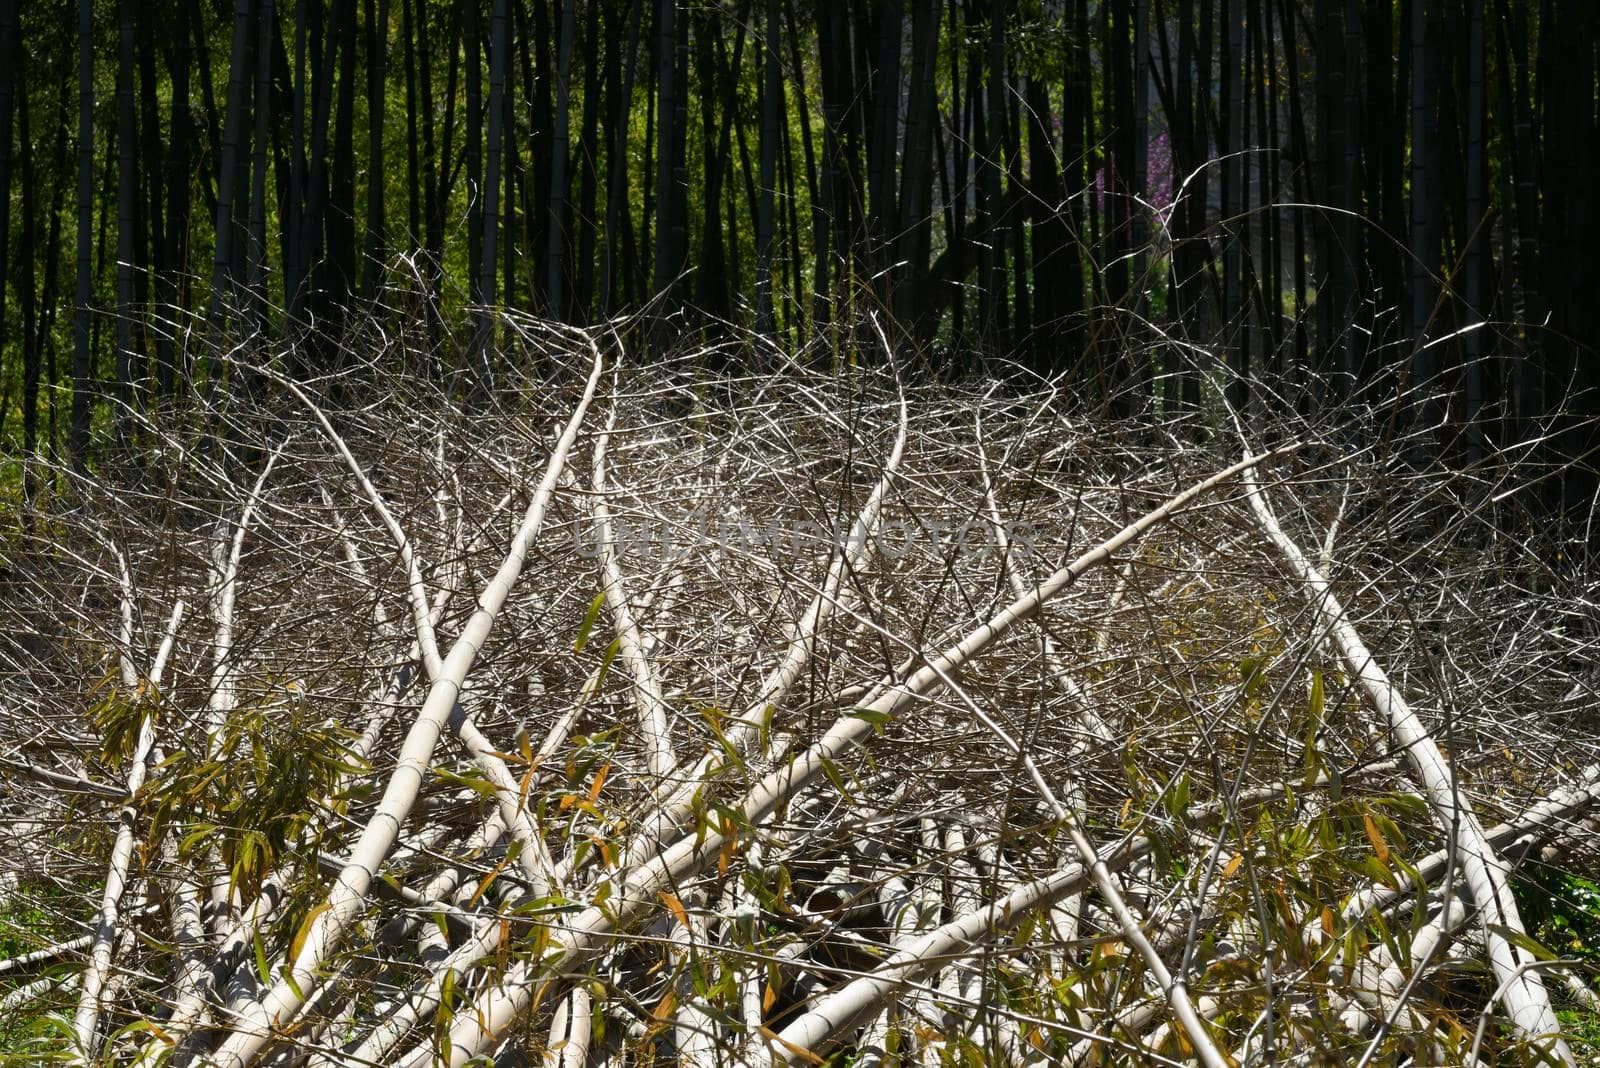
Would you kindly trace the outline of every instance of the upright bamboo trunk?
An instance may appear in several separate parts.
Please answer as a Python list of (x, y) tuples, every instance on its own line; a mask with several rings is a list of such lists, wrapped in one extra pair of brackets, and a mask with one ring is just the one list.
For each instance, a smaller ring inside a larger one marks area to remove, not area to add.
[(873, 6), (871, 26), (870, 102), (871, 114), (867, 146), (869, 260), (880, 300), (887, 295), (896, 272), (889, 270), (894, 238), (900, 231), (896, 162), (900, 155), (901, 60), (903, 48), (904, 0), (879, 0)]
[(339, 50), (338, 75), (332, 159), (328, 202), (326, 259), (329, 265), (330, 330), (318, 331), (322, 335), (336, 331), (358, 283), (358, 264), (359, 248), (356, 229), (357, 212), (355, 195), (354, 110), (356, 96), (357, 22), (356, 0), (336, 0), (335, 15)]
[(976, 237), (980, 244), (980, 313), (984, 345), (992, 352), (1005, 346), (1009, 322), (1005, 262), (1005, 227), (1007, 222), (1003, 196), (1002, 176), (1006, 123), (1006, 49), (1005, 32), (1008, 0), (994, 0), (990, 7), (987, 46), (987, 80), (982, 133), (973, 140), (980, 147), (979, 176), (980, 214)]
[[(1488, 279), (1490, 235), (1485, 228), (1485, 198), (1486, 170), (1483, 147), (1485, 120), (1484, 74), (1484, 0), (1468, 0), (1468, 20), (1469, 24), (1466, 177), (1466, 211), (1467, 241), (1465, 297), (1471, 316), (1485, 317), (1485, 284)], [(1469, 467), (1478, 464), (1484, 455), (1485, 441), (1483, 415), (1485, 382), (1482, 332), (1474, 330), (1465, 337), (1464, 419), (1466, 426), (1466, 457)]]
[(1091, 98), (1087, 0), (1071, 0), (1073, 28), (1064, 88), (1062, 150), (1065, 173), (1064, 195), (1070, 236), (1061, 270), (1064, 277), (1060, 294), (1060, 315), (1066, 325), (1067, 346), (1061, 358), (1063, 366), (1082, 365), (1084, 353), (1084, 277), (1082, 251), (1086, 237), (1083, 223), (1088, 211), (1087, 198), (1086, 137), (1092, 109)]
[[(1294, 165), (1291, 172), (1292, 191), (1295, 203), (1310, 203), (1309, 180), (1310, 152), (1303, 111), (1299, 67), (1299, 37), (1289, 0), (1279, 0), (1279, 19), (1283, 29), (1289, 100), (1290, 145)], [(1295, 298), (1294, 338), (1289, 388), (1297, 400), (1297, 409), (1308, 411), (1314, 394), (1306, 379), (1310, 361), (1310, 333), (1308, 326), (1307, 293), (1306, 210), (1297, 208), (1292, 214), (1293, 242), (1291, 255)]]
[[(1354, 299), (1371, 280), (1363, 249), (1366, 230), (1360, 218), (1374, 206), (1362, 206), (1359, 162), (1361, 146), (1371, 141), (1363, 127), (1361, 109), (1362, 55), (1361, 26), (1358, 0), (1346, 0), (1343, 13), (1344, 47), (1344, 90), (1342, 131), (1343, 147), (1341, 182), (1347, 214), (1339, 221), (1340, 244), (1344, 251), (1339, 263), (1344, 279), (1344, 292), (1348, 294), (1345, 316), (1353, 319), (1368, 302)], [(1356, 388), (1366, 377), (1366, 334), (1353, 323), (1345, 332), (1343, 348), (1343, 369), (1349, 382)]]
[(490, 92), (488, 108), (488, 128), (485, 176), (482, 194), (483, 224), (481, 251), (481, 278), (479, 284), (480, 299), (486, 303), (494, 301), (496, 289), (497, 245), (499, 237), (499, 205), (505, 131), (505, 101), (510, 54), (509, 11), (507, 0), (495, 0), (491, 21)]
[[(236, 0), (229, 71), (227, 111), (218, 174), (213, 266), (208, 320), (214, 331), (222, 328), (231, 309), (233, 276), (232, 261), (236, 223), (234, 211), (246, 104), (245, 95), (249, 82), (248, 63), (251, 28), (250, 22), (251, 0)], [(214, 366), (211, 372), (214, 377), (221, 374), (221, 366)]]
[[(908, 328), (915, 324), (923, 308), (932, 243), (934, 130), (938, 119), (937, 61), (942, 0), (915, 0), (912, 16), (911, 65), (903, 165), (900, 172), (899, 227), (894, 261), (903, 267), (895, 291), (895, 317)], [(1030, 125), (1030, 137), (1035, 137), (1034, 123)], [(1053, 159), (1049, 160), (1049, 171), (1054, 174)], [(1049, 156), (1047, 139), (1043, 151)], [(1048, 112), (1048, 99), (1042, 104)], [(1030, 149), (1030, 158), (1038, 161)]]
[(308, 0), (295, 0), (294, 52), (292, 62), (292, 112), (290, 124), (290, 173), (285, 226), (289, 229), (288, 252), (284, 266), (284, 304), (287, 311), (288, 325), (292, 328), (298, 317), (302, 295), (305, 267), (303, 244), (305, 236), (306, 178), (306, 135), (305, 124), (306, 96), (305, 73), (307, 38), (306, 8)]
[[(181, 312), (182, 279), (187, 275), (187, 255), (192, 183), (190, 168), (193, 124), (188, 100), (190, 71), (189, 34), (179, 32), (173, 36), (169, 67), (170, 105), (170, 129), (166, 162), (166, 205), (163, 264), (157, 281), (159, 315), (175, 323)], [(162, 330), (158, 338), (158, 388), (163, 397), (174, 396), (180, 375), (177, 350), (168, 330)]]
[(679, 150), (682, 139), (683, 107), (684, 94), (679, 84), (678, 43), (678, 0), (657, 0), (656, 49), (656, 86), (655, 235), (654, 292), (668, 295), (667, 307), (670, 311), (683, 265), (686, 231), (681, 211), (683, 163)]
[[(11, 171), (13, 117), (16, 80), (18, 21), (17, 0), (0, 0), (0, 279), (9, 279)], [(4, 352), (9, 327), (5, 315), (5, 286), (0, 284), (0, 352)], [(31, 260), (25, 260), (20, 267), (31, 276), (34, 266)], [(27, 451), (31, 451), (32, 433), (24, 435), (28, 438)], [(28, 342), (24, 333), (24, 350)]]
[[(386, 181), (384, 131), (386, 108), (387, 55), (389, 46), (389, 24), (390, 0), (367, 0), (365, 7), (367, 59), (368, 153), (367, 165), (365, 254), (363, 267), (364, 287), (368, 294), (375, 292), (382, 275), (388, 243), (385, 196)], [(408, 108), (408, 121), (414, 130), (415, 117)], [(414, 181), (410, 186), (414, 200)]]
[(1219, 146), (1226, 155), (1222, 181), (1223, 215), (1229, 231), (1224, 251), (1223, 284), (1223, 307), (1219, 318), (1227, 327), (1230, 369), (1226, 393), (1229, 404), (1236, 411), (1242, 412), (1248, 402), (1249, 392), (1247, 378), (1250, 372), (1246, 335), (1248, 318), (1245, 307), (1243, 230), (1245, 195), (1244, 139), (1245, 45), (1244, 0), (1223, 0), (1222, 9), (1227, 36), (1223, 59), (1223, 79), (1226, 120)]
[[(482, 147), (484, 131), (482, 94), (481, 17), (482, 0), (464, 0), (462, 27), (462, 47), (465, 57), (465, 98), (466, 116), (465, 174), (467, 185), (467, 206), (466, 223), (468, 250), (468, 280), (470, 300), (477, 305), (490, 298), (484, 291), (483, 237), (486, 200), (482, 184)], [(448, 130), (444, 143), (448, 152), (449, 141)]]
[(136, 233), (135, 301), (141, 317), (138, 341), (144, 364), (140, 367), (146, 403), (152, 399), (155, 380), (149, 361), (152, 340), (159, 352), (171, 330), (152, 327), (160, 322), (155, 303), (159, 298), (160, 278), (166, 274), (164, 214), (165, 175), (156, 40), (159, 11), (146, 4), (137, 6), (136, 28), (137, 48), (137, 92), (139, 143), (139, 197), (136, 203)]
[(139, 197), (138, 130), (134, 129), (133, 83), (134, 0), (120, 0), (117, 6), (117, 421), (117, 438), (124, 443), (130, 434), (134, 402), (134, 374), (138, 374), (134, 337), (133, 275), (134, 239), (134, 198)]
[[(568, 190), (570, 185), (567, 171), (570, 135), (570, 86), (576, 19), (575, 0), (564, 0), (561, 13), (559, 47), (550, 159), (547, 264), (547, 294), (551, 313), (560, 319), (570, 315), (564, 283), (566, 252), (565, 243), (569, 227)], [(497, 11), (504, 1), (497, 0)]]
[(249, 273), (248, 286), (254, 328), (265, 332), (269, 302), (267, 287), (267, 164), (270, 133), (272, 74), (272, 43), (276, 35), (273, 0), (256, 0), (259, 8), (255, 46), (256, 70), (254, 110), (254, 130), (250, 222)]
[(1151, 260), (1149, 245), (1150, 233), (1146, 205), (1149, 201), (1150, 85), (1150, 19), (1149, 0), (1134, 0), (1133, 32), (1131, 164), (1130, 241), (1132, 246), (1133, 306), (1136, 313), (1131, 339), (1134, 364), (1134, 409), (1141, 412), (1150, 403), (1155, 386), (1148, 339), (1136, 325), (1150, 313), (1147, 296), (1154, 282), (1149, 275)]
[[(606, 208), (601, 259), (599, 312), (607, 317), (614, 306), (622, 269), (622, 247), (626, 229), (623, 216), (629, 182), (628, 129), (639, 50), (641, 15), (639, 8), (641, 0), (630, 0), (625, 10), (614, 9), (607, 20), (606, 86), (607, 100)], [(629, 26), (624, 64), (618, 45), (623, 23)]]
[[(35, 206), (35, 187), (36, 173), (31, 153), (20, 155), (22, 226), (19, 253), (22, 268), (15, 273), (21, 314), (23, 375), (22, 394), (23, 456), (31, 458), (39, 452), (39, 400), (44, 333), (40, 323), (49, 316), (40, 310), (35, 277), (37, 222)], [(58, 249), (62, 192), (68, 181), (64, 150), (57, 155), (55, 202), (51, 216), (51, 238), (46, 256), (47, 274), (45, 303), (53, 306), (52, 286)], [(19, 139), (25, 143), (31, 133), (28, 94), (18, 94), (16, 116)], [(37, 484), (31, 465), (25, 471), (24, 493), (28, 499), (33, 499)], [(26, 54), (17, 48), (14, 52), (19, 75), (25, 70)], [(63, 106), (61, 128), (57, 141), (64, 149), (67, 108)], [(53, 419), (52, 415), (51, 437), (44, 452), (48, 454), (54, 450)], [(8, 134), (5, 147), (11, 147)]]
[[(1176, 111), (1172, 140), (1173, 147), (1174, 195), (1178, 195), (1177, 174), (1192, 174), (1203, 162), (1205, 117), (1197, 108), (1195, 88), (1196, 36), (1194, 0), (1177, 0), (1177, 54), (1174, 95)], [(1183, 192), (1183, 198), (1174, 205), (1169, 223), (1174, 244), (1170, 290), (1174, 316), (1186, 337), (1199, 337), (1202, 293), (1199, 281), (1204, 259), (1201, 249), (1204, 204), (1198, 190)], [(1191, 353), (1176, 352), (1175, 382), (1169, 388), (1181, 411), (1195, 413), (1199, 404), (1199, 370)]]
[(587, 12), (584, 48), (583, 122), (579, 140), (579, 196), (576, 210), (580, 228), (579, 246), (575, 264), (572, 301), (574, 320), (580, 323), (591, 322), (594, 302), (596, 254), (599, 223), (596, 207), (599, 188), (600, 118), (607, 105), (602, 91), (601, 4), (592, 4)]
[(1431, 351), (1422, 347), (1430, 310), (1428, 275), (1434, 262), (1426, 241), (1427, 198), (1431, 193), (1428, 169), (1430, 121), (1427, 109), (1428, 51), (1426, 29), (1428, 0), (1411, 0), (1410, 40), (1412, 81), (1411, 88), (1410, 244), (1411, 274), (1408, 314), (1409, 332), (1418, 348), (1414, 368), (1417, 382), (1431, 382)]
[(765, 43), (760, 52), (763, 75), (761, 98), (761, 119), (759, 152), (760, 182), (756, 231), (757, 256), (756, 273), (756, 331), (770, 337), (774, 330), (773, 299), (774, 203), (777, 169), (779, 100), (783, 90), (779, 52), (779, 38), (776, 0), (765, 0)]
[[(733, 63), (723, 63), (724, 50), (719, 34), (720, 28), (713, 16), (702, 14), (697, 19), (694, 48), (701, 92), (700, 100), (703, 191), (699, 262), (695, 287), (697, 308), (715, 319), (726, 319), (731, 315), (723, 214), (724, 176), (728, 170), (732, 124), (735, 120), (735, 110), (727, 105), (735, 89), (735, 75), (744, 38), (744, 19), (739, 20)], [(729, 225), (737, 226), (737, 220), (730, 211)]]
[(1542, 10), (1538, 87), (1544, 98), (1545, 115), (1541, 132), (1543, 168), (1538, 187), (1541, 204), (1540, 273), (1532, 282), (1541, 291), (1549, 326), (1538, 340), (1546, 392), (1532, 417), (1547, 421), (1546, 461), (1561, 477), (1546, 480), (1544, 508), (1561, 512), (1587, 532), (1597, 493), (1594, 453), (1600, 443), (1594, 424), (1600, 416), (1600, 372), (1592, 345), (1597, 331), (1596, 296), (1600, 283), (1594, 263), (1596, 241), (1600, 239), (1600, 213), (1593, 204), (1595, 143), (1600, 134), (1595, 98), (1597, 16), (1592, 3), (1552, 3)]
[(93, 117), (94, 101), (92, 0), (78, 0), (78, 160), (75, 298), (72, 419), (69, 451), (74, 467), (86, 471), (94, 389), (90, 342), (90, 315), (93, 200)]

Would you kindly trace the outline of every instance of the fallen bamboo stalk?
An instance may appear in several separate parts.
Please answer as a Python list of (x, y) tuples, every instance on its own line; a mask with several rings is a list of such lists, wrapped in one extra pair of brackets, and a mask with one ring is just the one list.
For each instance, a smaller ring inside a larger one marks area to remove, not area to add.
[(603, 367), (600, 350), (589, 340), (593, 363), (581, 398), (551, 452), (544, 474), (498, 571), (479, 595), (477, 606), (450, 651), (402, 745), (396, 769), (390, 778), (377, 811), (365, 826), (347, 864), (311, 925), (288, 974), (235, 1021), (231, 1034), (208, 1062), (221, 1068), (240, 1068), (251, 1063), (271, 1039), (275, 1030), (289, 1022), (321, 983), (321, 965), (361, 912), (372, 879), (398, 839), (402, 823), (419, 797), (437, 741), (458, 701), (462, 685), (524, 565), (534, 538), (539, 534), (554, 486), (596, 391)]
[[(117, 832), (95, 923), (89, 962), (83, 976), (74, 1024), (78, 1055), (86, 1062), (92, 1060), (98, 1048), (98, 1023), (104, 1007), (104, 997), (113, 959), (113, 943), (119, 936), (119, 908), (134, 847), (135, 827), (139, 813), (139, 795), (145, 784), (152, 750), (155, 744), (155, 712), (151, 707), (142, 713), (138, 738), (130, 762), (127, 784), (128, 800), (119, 814)], [(185, 610), (185, 603), (181, 599), (176, 602), (162, 643), (153, 661), (146, 684), (153, 702), (159, 692), (159, 684)]]
[(93, 935), (87, 934), (66, 941), (14, 956), (0, 961), (0, 974), (26, 969), (34, 965), (56, 960), (90, 946), (93, 941)]
[[(1259, 457), (1248, 457), (1180, 492), (1051, 575), (1049, 579), (974, 630), (862, 710), (836, 721), (817, 743), (759, 781), (736, 807), (742, 818), (753, 825), (761, 821), (871, 733), (874, 723), (896, 714), (939, 689), (950, 674), (994, 644), (1015, 625), (1033, 617), (1044, 603), (1074, 583), (1087, 571), (1110, 560), (1113, 554), (1203, 495), (1262, 462), (1299, 446), (1293, 444)], [(557, 930), (553, 948), (540, 962), (519, 961), (457, 1016), (449, 1036), (449, 1064), (455, 1068), (496, 1045), (525, 1011), (541, 977), (549, 971), (569, 971), (610, 941), (611, 933), (656, 906), (658, 893), (691, 876), (720, 854), (726, 837), (721, 828), (706, 828), (680, 839), (620, 879), (615, 897), (602, 908), (592, 906), (579, 915), (566, 930)], [(433, 1049), (420, 1048), (402, 1062), (409, 1068), (432, 1062)]]
[[(880, 479), (854, 521), (846, 544), (833, 560), (826, 576), (804, 613), (793, 623), (783, 661), (764, 677), (756, 698), (732, 722), (726, 739), (739, 754), (748, 754), (761, 739), (764, 724), (769, 723), (773, 709), (782, 703), (803, 674), (814, 653), (819, 635), (842, 603), (845, 578), (866, 565), (871, 557), (873, 540), (881, 519), (882, 503), (900, 467), (909, 430), (909, 408), (902, 397), (898, 431)], [(657, 809), (630, 840), (624, 855), (634, 859), (647, 857), (665, 835), (681, 824), (691, 814), (696, 796), (726, 764), (726, 753), (711, 749), (683, 776), (680, 785)], [(564, 866), (559, 874), (570, 874)]]
[[(1149, 836), (1137, 836), (1095, 852), (1095, 862), (1076, 861), (1044, 877), (1023, 883), (998, 900), (896, 946), (888, 960), (869, 973), (851, 980), (817, 1000), (807, 1012), (786, 1026), (781, 1033), (783, 1056), (791, 1062), (805, 1061), (835, 1044), (844, 1033), (871, 1017), (912, 982), (980, 948), (983, 940), (1012, 930), (1028, 916), (1089, 887), (1095, 878), (1092, 868), (1097, 865), (1109, 871), (1120, 871), (1152, 853), (1153, 843)], [(1291, 788), (1283, 784), (1250, 790), (1234, 800), (1233, 807), (1262, 803), (1286, 795)], [(1198, 827), (1222, 819), (1223, 811), (1219, 805), (1213, 811), (1196, 811), (1194, 821)], [(1326, 776), (1319, 785), (1336, 781)]]
[[(218, 545), (219, 564), (216, 569), (217, 591), (213, 614), (215, 624), (212, 674), (208, 696), (207, 747), (208, 756), (214, 756), (224, 721), (236, 704), (233, 657), (233, 620), (237, 595), (237, 582), (244, 543), (263, 488), (282, 451), (281, 444), (271, 452), (250, 492), (231, 539)], [(225, 545), (227, 549), (225, 556), (221, 550)]]
[(652, 662), (645, 652), (645, 641), (630, 602), (606, 497), (606, 450), (617, 419), (614, 405), (605, 429), (596, 441), (593, 452), (590, 507), (603, 579), (603, 594), (619, 646), (618, 657), (631, 675), (633, 700), (644, 740), (648, 769), (664, 791), (678, 760), (671, 738), (666, 702)]
[(1536, 960), (1506, 932), (1526, 937), (1524, 926), (1504, 875), (1506, 869), (1483, 830), (1467, 796), (1428, 730), (1381, 668), (1352, 625), (1328, 583), (1281, 528), (1267, 505), (1262, 488), (1248, 469), (1242, 477), (1252, 515), (1269, 542), (1298, 581), (1305, 598), (1322, 620), (1348, 671), (1376, 712), (1386, 721), (1420, 781), (1425, 797), (1443, 833), (1454, 840), (1456, 856), (1479, 911), (1501, 1000), (1518, 1033), (1565, 1064), (1576, 1063), (1565, 1042), (1538, 969), (1528, 966)]

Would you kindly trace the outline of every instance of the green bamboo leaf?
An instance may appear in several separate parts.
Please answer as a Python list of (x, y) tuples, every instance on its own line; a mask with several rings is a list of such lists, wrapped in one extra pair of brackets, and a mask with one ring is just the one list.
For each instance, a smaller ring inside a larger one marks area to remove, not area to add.
[(574, 654), (581, 654), (587, 644), (591, 631), (595, 624), (604, 605), (605, 595), (602, 590), (591, 602), (580, 625), (575, 643)]
[(258, 930), (253, 936), (252, 941), (255, 961), (259, 976), (263, 984), (270, 987), (272, 982), (270, 967), (265, 948)]
[(1557, 955), (1524, 932), (1499, 924), (1487, 924), (1487, 929), (1531, 954), (1539, 960), (1548, 961), (1557, 959)]

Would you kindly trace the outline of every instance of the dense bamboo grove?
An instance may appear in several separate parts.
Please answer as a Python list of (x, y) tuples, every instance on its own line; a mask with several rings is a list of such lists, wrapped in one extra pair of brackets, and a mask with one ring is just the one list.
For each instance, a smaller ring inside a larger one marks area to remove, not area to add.
[[(645, 306), (662, 315), (693, 309), (672, 332), (751, 325), (789, 351), (822, 337), (843, 357), (841, 334), (870, 307), (892, 319), (897, 340), (939, 369), (969, 368), (983, 353), (1013, 356), (1065, 379), (1085, 404), (1125, 415), (1202, 404), (1216, 380), (1243, 406), (1251, 379), (1306, 406), (1332, 403), (1398, 366), (1429, 388), (1406, 420), (1433, 430), (1426, 447), (1468, 464), (1498, 446), (1526, 442), (1559, 472), (1539, 484), (1548, 504), (1580, 510), (1593, 494), (1597, 216), (1590, 197), (1596, 136), (1596, 12), (1589, 0), (849, 0), (149, 0), (5, 0), (0, 14), (0, 259), (4, 434), (21, 449), (89, 462), (108, 404), (148, 410), (203, 367), (218, 334), (313, 338), (293, 376), (330, 370), (348, 309), (401, 279), (444, 320), (498, 304), (581, 325)], [(438, 359), (467, 366), (486, 350), (476, 341)]]

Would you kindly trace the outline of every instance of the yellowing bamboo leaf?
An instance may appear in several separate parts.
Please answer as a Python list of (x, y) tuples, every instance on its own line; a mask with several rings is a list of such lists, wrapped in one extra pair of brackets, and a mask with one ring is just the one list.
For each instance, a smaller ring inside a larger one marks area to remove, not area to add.
[(324, 902), (309, 910), (291, 943), (289, 955), (289, 962), (297, 960), (318, 916), (331, 907), (328, 902)]
[(757, 1029), (760, 1034), (779, 1045), (802, 1060), (806, 1063), (820, 1066), (826, 1063), (823, 1059), (810, 1050), (796, 1044), (785, 1039), (780, 1035), (764, 1025), (758, 1025)]
[(1366, 835), (1380, 863), (1387, 864), (1390, 853), (1389, 848), (1371, 815), (1363, 812), (1363, 822)]
[(723, 840), (718, 856), (718, 874), (720, 878), (726, 876), (730, 864), (734, 856), (737, 843), (737, 835), (732, 821), (724, 819), (722, 832)]
[(675, 895), (666, 891), (660, 891), (658, 896), (677, 921), (687, 929), (690, 924), (688, 914), (680, 899)]
[(611, 764), (605, 763), (599, 768), (589, 790), (587, 799), (591, 804), (596, 801), (602, 789), (611, 768)]
[(664, 1028), (671, 1021), (677, 1002), (676, 987), (669, 986), (661, 999), (652, 1011), (652, 1022), (646, 1034), (654, 1034)]

